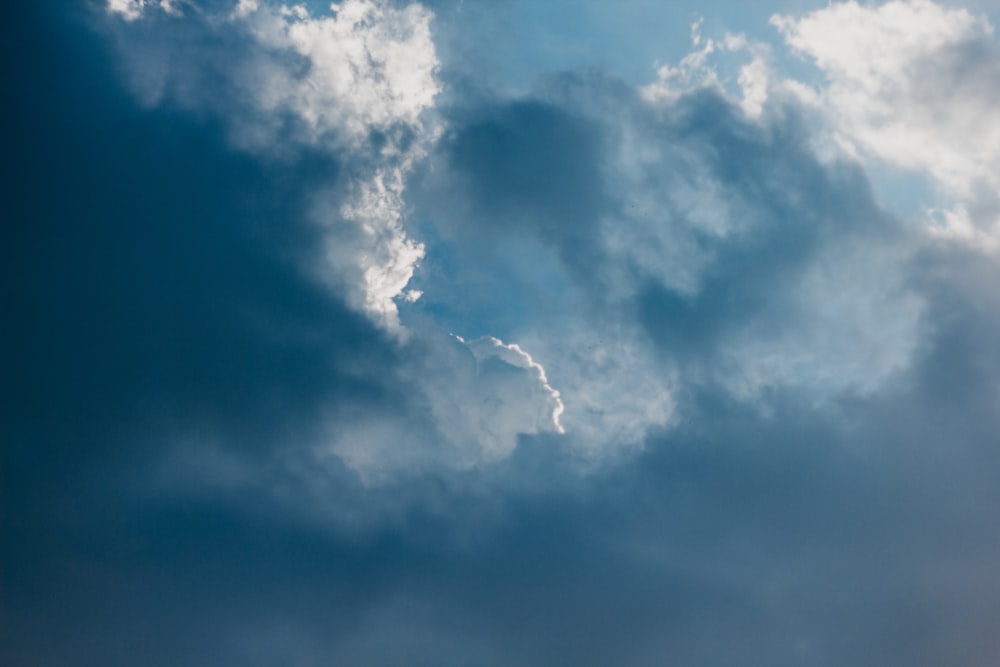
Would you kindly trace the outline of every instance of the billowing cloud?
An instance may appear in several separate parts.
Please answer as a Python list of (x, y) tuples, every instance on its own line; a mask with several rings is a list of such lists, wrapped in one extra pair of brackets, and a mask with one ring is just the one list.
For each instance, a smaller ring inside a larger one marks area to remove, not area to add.
[(127, 21), (133, 21), (140, 18), (147, 9), (152, 8), (157, 8), (168, 14), (175, 14), (180, 13), (174, 0), (124, 0), (107, 0), (107, 10), (112, 13), (120, 16)]
[(795, 51), (812, 59), (830, 80), (823, 92), (847, 138), (879, 157), (903, 167), (926, 170), (943, 183), (966, 194), (981, 177), (993, 182), (998, 176), (992, 172), (1000, 139), (991, 113), (983, 113), (995, 106), (995, 77), (989, 60), (981, 59), (992, 50), (993, 28), (987, 19), (961, 9), (947, 9), (927, 0), (896, 1), (879, 6), (863, 7), (855, 2), (836, 4), (800, 18), (776, 16), (771, 20)]
[[(313, 16), (306, 7), (242, 2), (229, 12), (202, 8), (169, 20), (156, 40), (147, 40), (130, 24), (117, 32), (125, 68), (136, 92), (147, 104), (171, 103), (200, 112), (211, 111), (222, 116), (237, 144), (259, 153), (280, 154), (300, 148), (332, 152), (341, 160), (345, 174), (337, 206), (324, 208), (319, 224), (332, 229), (319, 272), (346, 293), (352, 305), (392, 330), (400, 330), (396, 305), (423, 254), (423, 245), (409, 238), (401, 222), (406, 175), (436, 133), (425, 117), (440, 89), (433, 73), (439, 64), (430, 35), (430, 14), (417, 3), (400, 8), (367, 0), (350, 0), (332, 7), (328, 16)], [(140, 17), (142, 6), (112, 4), (107, 8), (132, 20)], [(233, 59), (228, 49), (236, 49), (242, 57)], [(196, 35), (194, 52), (189, 52), (192, 35)]]
[[(404, 222), (406, 178), (440, 133), (429, 113), (441, 87), (435, 78), (438, 61), (430, 34), (430, 12), (415, 3), (401, 8), (366, 0), (353, 0), (331, 7), (331, 15), (314, 17), (306, 7), (242, 2), (232, 10), (194, 19), (194, 29), (208, 45), (236, 38), (248, 61), (225, 64), (214, 74), (237, 98), (220, 102), (200, 78), (208, 63), (193, 62), (194, 72), (175, 66), (183, 45), (179, 36), (151, 48), (126, 34), (122, 38), (125, 57), (139, 53), (160, 64), (161, 77), (148, 101), (172, 102), (195, 110), (212, 109), (232, 128), (237, 145), (268, 157), (283, 154), (285, 141), (337, 157), (343, 177), (311, 193), (310, 220), (322, 231), (324, 242), (311, 272), (358, 310), (404, 342), (413, 333), (400, 323), (397, 302), (412, 303), (421, 297), (421, 290), (407, 288), (426, 250), (423, 244), (411, 239)], [(417, 361), (401, 370), (400, 381), (415, 392), (423, 409), (401, 410), (402, 419), (386, 419), (348, 406), (346, 415), (333, 407), (336, 423), (322, 448), (333, 451), (368, 480), (426, 468), (460, 469), (505, 458), (514, 450), (519, 436), (544, 431), (560, 432), (558, 392), (549, 385), (542, 366), (515, 344), (470, 343), (464, 351), (443, 331), (424, 328), (408, 353)], [(148, 64), (132, 70), (141, 82)], [(475, 371), (462, 357), (475, 358)]]
[[(986, 17), (961, 8), (949, 8), (927, 0), (895, 0), (878, 6), (861, 5), (856, 2), (837, 3), (801, 17), (776, 15), (771, 19), (794, 52), (814, 62), (827, 79), (819, 88), (815, 102), (822, 105), (845, 146), (896, 166), (928, 175), (959, 203), (937, 218), (947, 236), (961, 238), (988, 249), (997, 230), (995, 191), (1000, 185), (1000, 122), (995, 111), (1000, 101), (1000, 55), (994, 37), (994, 27)], [(972, 205), (978, 209), (975, 234), (966, 225)], [(978, 204), (960, 204), (979, 200)]]
[[(433, 106), (439, 87), (433, 75), (438, 63), (430, 32), (430, 13), (417, 3), (398, 8), (371, 0), (349, 0), (331, 7), (331, 15), (313, 17), (304, 5), (275, 7), (269, 4), (238, 5), (233, 20), (242, 20), (262, 51), (273, 53), (271, 66), (247, 73), (261, 78), (249, 83), (250, 100), (263, 114), (278, 114), (287, 110), (303, 121), (312, 137), (355, 146), (367, 142), (373, 132), (388, 133), (402, 126), (419, 132), (422, 128), (421, 115)], [(304, 61), (304, 69), (288, 61), (291, 54)], [(389, 143), (382, 151), (400, 151), (403, 147)]]
[[(693, 55), (642, 63), (643, 80), (601, 67), (573, 68), (564, 43), (603, 44), (601, 12), (629, 15), (606, 3), (479, 3), (451, 8), (442, 22), (420, 4), (348, 0), (332, 8), (253, 1), (39, 3), (5, 5), (0, 40), (11, 59), (3, 209), (0, 362), (11, 390), (0, 429), (0, 661), (11, 667), (173, 665), (729, 665), (992, 667), (997, 645), (1000, 484), (1000, 302), (991, 215), (989, 142), (994, 40), (982, 16), (926, 2), (844, 3), (767, 22), (778, 6), (740, 5), (723, 26), (710, 14), (693, 26)], [(566, 31), (518, 62), (521, 86), (498, 85), (485, 64), (515, 58), (520, 35), (482, 44), (493, 25), (517, 28)], [(886, 191), (886, 171), (921, 175), (898, 186), (914, 199), (935, 183), (936, 231)], [(787, 47), (760, 36), (781, 36), (819, 69), (789, 64)], [(908, 153), (891, 141), (896, 128), (919, 144)], [(956, 94), (930, 99), (923, 86), (936, 81)], [(693, 7), (681, 8), (677, 32), (687, 32)], [(941, 150), (941, 164), (925, 158), (923, 141)], [(895, 49), (879, 61), (879, 39)]]
[(398, 369), (398, 381), (416, 392), (392, 415), (376, 414), (349, 406), (330, 415), (330, 430), (316, 452), (320, 456), (333, 454), (359, 473), (368, 484), (429, 470), (448, 471), (467, 469), (500, 461), (512, 455), (521, 437), (547, 433), (565, 434), (560, 418), (564, 409), (559, 392), (549, 384), (544, 368), (517, 344), (508, 344), (490, 336), (468, 342), (456, 336), (449, 340), (430, 336), (409, 350), (412, 360)]
[[(441, 211), (443, 237), (478, 254), (470, 264), (458, 266), (462, 283), (483, 283), (482, 273), (506, 276), (504, 288), (516, 294), (532, 283), (557, 287), (532, 291), (531, 298), (545, 303), (532, 324), (510, 322), (515, 332), (551, 363), (547, 367), (564, 394), (569, 433), (583, 405), (615, 422), (619, 408), (630, 415), (632, 444), (672, 421), (674, 390), (715, 382), (748, 399), (776, 387), (796, 387), (822, 400), (846, 392), (873, 392), (909, 366), (922, 333), (923, 298), (907, 284), (908, 262), (920, 243), (876, 204), (857, 167), (845, 162), (828, 164), (814, 155), (804, 120), (792, 109), (765, 117), (748, 118), (738, 102), (700, 84), (675, 99), (650, 96), (613, 80), (567, 77), (550, 83), (535, 101), (516, 103), (459, 127), (448, 149), (452, 163), (434, 167), (448, 183), (467, 182), (466, 193), (449, 192), (448, 208), (461, 196), (457, 222)], [(584, 377), (599, 384), (615, 374), (599, 360), (619, 356), (632, 360), (605, 407), (590, 403), (599, 390), (588, 388)], [(428, 285), (429, 300), (479, 316), (446, 285)], [(638, 413), (620, 403), (633, 388), (651, 407)], [(503, 326), (507, 306), (516, 313), (521, 304), (491, 303), (491, 313)], [(608, 448), (621, 429), (595, 430), (595, 441)], [(525, 266), (504, 267), (516, 253), (532, 259)], [(445, 198), (432, 189), (427, 206)], [(491, 154), (489, 162), (475, 159), (478, 152)]]
[(109, 12), (120, 14), (126, 20), (135, 20), (141, 16), (144, 5), (143, 0), (108, 0), (107, 7)]
[[(283, 137), (339, 156), (345, 177), (310, 194), (312, 220), (325, 234), (317, 275), (353, 306), (404, 341), (412, 333), (398, 318), (401, 301), (417, 320), (428, 315), (413, 346), (449, 379), (432, 382), (433, 373), (415, 374), (408, 383), (426, 402), (435, 448), (405, 443), (406, 423), (351, 417), (353, 436), (331, 435), (334, 447), (357, 470), (401, 470), (426, 464), (456, 469), (509, 457), (520, 437), (542, 432), (535, 414), (551, 415), (554, 385), (570, 446), (589, 460), (641, 444), (647, 435), (677, 424), (677, 394), (715, 385), (743, 401), (793, 387), (822, 403), (847, 395), (871, 395), (907, 371), (921, 345), (926, 299), (908, 282), (908, 267), (922, 243), (877, 206), (856, 166), (818, 157), (791, 83), (772, 75), (768, 48), (736, 33), (715, 41), (702, 35), (701, 21), (691, 26), (694, 51), (676, 66), (660, 66), (654, 83), (640, 89), (608, 77), (559, 77), (519, 100), (470, 106), (453, 115), (428, 116), (440, 86), (428, 11), (415, 5), (401, 9), (360, 0), (334, 7), (330, 17), (314, 18), (307, 8), (243, 3), (209, 23), (210, 42), (225, 30), (250, 40), (248, 65), (225, 67), (223, 82), (249, 92), (248, 103), (218, 110), (232, 128), (250, 124), (269, 130), (250, 134), (272, 146)], [(488, 388), (454, 392), (467, 384), (444, 331), (487, 341), (496, 336), (523, 343), (544, 364), (550, 378), (525, 378), (526, 407)], [(464, 286), (505, 276), (495, 290), (517, 294), (544, 280), (552, 286), (532, 294), (539, 311), (533, 321), (523, 317), (523, 303), (493, 295), (484, 303), (497, 328), (480, 327), (481, 304), (468, 302)], [(459, 256), (485, 242), (489, 247), (445, 277), (432, 271), (413, 280), (428, 247), (412, 239), (414, 227), (436, 239), (443, 256)], [(419, 167), (423, 184), (416, 200), (428, 214), (418, 226), (404, 219), (407, 178)], [(197, 76), (192, 85), (160, 86), (184, 106), (214, 106), (211, 96), (198, 97)], [(736, 89), (709, 60), (722, 52), (751, 60), (734, 71)], [(299, 121), (279, 131), (288, 114)], [(960, 33), (974, 23), (955, 21)], [(446, 140), (435, 144), (447, 124)]]

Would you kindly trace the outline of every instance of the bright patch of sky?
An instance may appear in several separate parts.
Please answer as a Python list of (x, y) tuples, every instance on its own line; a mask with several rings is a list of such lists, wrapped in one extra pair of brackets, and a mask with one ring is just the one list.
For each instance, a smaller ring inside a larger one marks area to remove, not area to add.
[(600, 0), (565, 2), (558, 0), (501, 0), (497, 2), (467, 0), (463, 2), (430, 2), (437, 12), (445, 49), (468, 50), (472, 42), (484, 44), (486, 54), (477, 54), (476, 64), (487, 66), (482, 74), (514, 87), (523, 87), (541, 74), (557, 71), (596, 68), (611, 72), (636, 84), (648, 82), (658, 64), (673, 63), (683, 58), (690, 49), (689, 26), (700, 18), (704, 19), (704, 33), (718, 35), (727, 32), (743, 32), (755, 39), (774, 38), (774, 32), (766, 23), (767, 12), (798, 12), (822, 6), (817, 0), (785, 0), (762, 5), (714, 0), (692, 4), (638, 0), (611, 3)]
[[(445, 55), (445, 67), (471, 66), (478, 76), (515, 91), (527, 91), (538, 77), (560, 71), (575, 71), (589, 68), (613, 73), (639, 86), (655, 78), (657, 69), (679, 63), (701, 45), (692, 45), (691, 26), (697, 24), (700, 39), (722, 44), (728, 35), (737, 35), (768, 49), (768, 66), (782, 75), (811, 86), (823, 86), (825, 73), (812, 62), (791, 51), (774, 24), (767, 21), (772, 15), (802, 16), (828, 5), (823, 0), (776, 0), (766, 3), (736, 3), (720, 0), (692, 4), (639, 0), (611, 3), (600, 0), (561, 1), (511, 0), (494, 3), (470, 0), (463, 2), (431, 3), (437, 11), (439, 47)], [(895, 169), (882, 164), (871, 164), (869, 173), (883, 203), (909, 218), (931, 209), (948, 205), (948, 199), (934, 190), (934, 183), (919, 173)], [(750, 59), (747, 53), (716, 49), (711, 59), (724, 85), (731, 89), (739, 86), (740, 70)], [(995, 20), (1000, 11), (1000, 4), (994, 0), (944, 1), (939, 6), (964, 8)], [(447, 55), (458, 56), (450, 64)]]

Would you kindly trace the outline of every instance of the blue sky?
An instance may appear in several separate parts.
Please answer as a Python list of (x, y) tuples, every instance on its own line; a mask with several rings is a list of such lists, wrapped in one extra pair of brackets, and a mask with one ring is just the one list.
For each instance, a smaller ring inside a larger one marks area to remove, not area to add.
[(952, 1), (712, 3), (349, 0), (288, 6), (266, 0), (56, 0), (4, 6), (4, 125), (2, 345), (5, 409), (0, 428), (0, 663), (16, 666), (664, 665), (992, 667), (1000, 650), (1000, 349), (1000, 53), (997, 3)]

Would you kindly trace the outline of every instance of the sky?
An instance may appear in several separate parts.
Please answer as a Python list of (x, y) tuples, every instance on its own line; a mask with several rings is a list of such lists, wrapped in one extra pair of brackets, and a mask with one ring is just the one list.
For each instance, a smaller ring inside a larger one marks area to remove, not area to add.
[(683, 667), (995, 667), (1000, 653), (1000, 100), (1000, 4), (986, 0), (769, 1), (352, 0), (282, 4), (268, 0), (46, 0), (3, 4), (2, 277), (0, 468), (0, 663), (12, 667), (664, 665)]

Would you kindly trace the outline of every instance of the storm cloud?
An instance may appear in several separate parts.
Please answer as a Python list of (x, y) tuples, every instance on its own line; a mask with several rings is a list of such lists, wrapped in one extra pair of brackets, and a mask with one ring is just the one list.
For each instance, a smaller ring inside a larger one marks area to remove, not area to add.
[[(843, 2), (713, 34), (713, 20), (695, 23), (690, 54), (680, 64), (651, 66), (646, 82), (545, 50), (492, 71), (503, 50), (469, 57), (492, 21), (533, 34), (551, 23), (593, 27), (563, 3), (539, 3), (536, 26), (513, 23), (527, 11), (516, 3), (445, 6), (349, 0), (335, 7), (242, 2), (31, 3), (4, 8), (3, 270), (0, 661), (9, 665), (810, 665), (992, 666), (999, 652), (1000, 583), (1000, 302), (987, 171), (956, 183), (989, 159), (989, 145), (969, 149), (962, 113), (991, 128), (981, 109), (995, 92), (995, 40), (988, 17), (919, 0), (866, 7)], [(910, 61), (862, 68), (815, 36), (856, 26), (862, 45), (929, 31), (912, 62), (947, 51), (928, 79), (911, 78)], [(905, 160), (870, 132), (889, 131), (875, 111), (888, 100), (908, 111), (896, 120), (911, 140), (948, 161)], [(914, 199), (932, 196), (923, 212), (895, 206), (888, 169)], [(957, 81), (939, 98), (921, 92), (939, 80)], [(890, 13), (918, 22), (913, 29), (879, 21)], [(829, 78), (805, 77), (803, 56)]]

